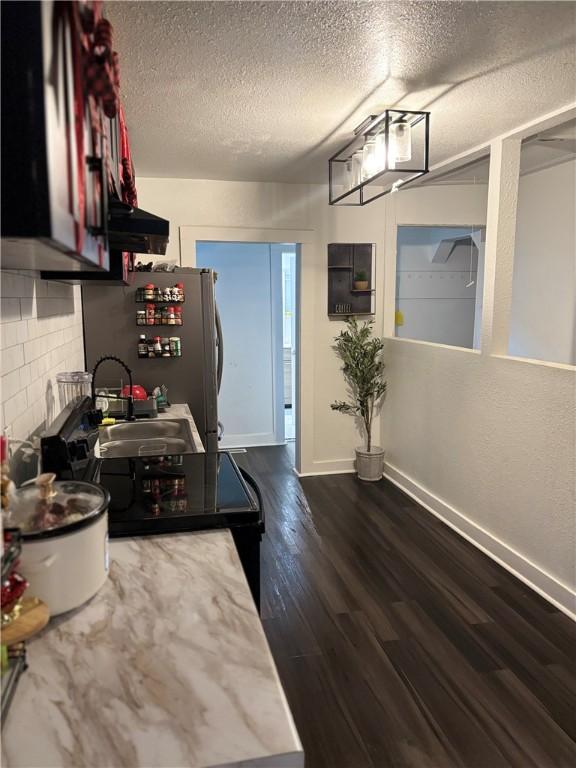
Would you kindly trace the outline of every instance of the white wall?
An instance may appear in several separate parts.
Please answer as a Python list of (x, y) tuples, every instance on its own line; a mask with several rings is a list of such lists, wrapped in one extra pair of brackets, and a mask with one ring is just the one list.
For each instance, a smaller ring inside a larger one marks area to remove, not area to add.
[(84, 364), (80, 288), (61, 283), (42, 281), (35, 273), (6, 271), (0, 273), (1, 287), (1, 317), (2, 379), (1, 383), (2, 427), (7, 428), (10, 437), (21, 440), (26, 439), (46, 421), (52, 420), (60, 410), (56, 373), (67, 370), (84, 370)]
[[(284, 242), (291, 242), (290, 231), (305, 231), (307, 241), (301, 251), (301, 307), (303, 376), (305, 381), (301, 395), (302, 473), (311, 473), (352, 470), (353, 448), (361, 442), (352, 419), (330, 410), (329, 403), (346, 395), (339, 362), (332, 349), (333, 340), (344, 324), (327, 318), (327, 246), (329, 242), (376, 242), (377, 261), (382, 264), (384, 249), (385, 203), (381, 199), (362, 209), (328, 207), (328, 191), (325, 185), (309, 185), (147, 178), (138, 180), (139, 202), (144, 209), (169, 218), (171, 227), (168, 257), (178, 259), (180, 254), (180, 236), (189, 235), (189, 226), (227, 230), (231, 241), (247, 228), (255, 228), (266, 242), (266, 231), (281, 230), (285, 232)], [(381, 318), (383, 291), (376, 293), (378, 318)], [(381, 286), (383, 270), (378, 273), (377, 277)], [(376, 440), (380, 430), (376, 424)]]
[(224, 360), (222, 384), (218, 399), (219, 419), (225, 427), (221, 447), (245, 447), (283, 442), (283, 419), (278, 419), (278, 398), (280, 398), (280, 411), (283, 417), (282, 391), (278, 392), (277, 380), (281, 382), (282, 356), (282, 331), (281, 254), (272, 255), (270, 245), (257, 243), (224, 243), (208, 242), (198, 244), (196, 251), (196, 266), (215, 269), (218, 274), (215, 291), (222, 324), (224, 343)]
[[(482, 352), (404, 340), (386, 340), (389, 389), (382, 417), (388, 476), (564, 607), (574, 611), (574, 600), (570, 591), (574, 588), (575, 516), (574, 484), (575, 452), (575, 374), (567, 367), (511, 360), (492, 354), (484, 340)], [(399, 192), (388, 205), (388, 254), (391, 266), (396, 224), (464, 224), (478, 220), (478, 199), (460, 194), (458, 188), (430, 187)], [(385, 313), (389, 336), (393, 320)], [(492, 305), (484, 292), (485, 307)]]
[(522, 176), (519, 187), (509, 351), (511, 355), (556, 362), (576, 364), (576, 229), (575, 222), (576, 200), (576, 160)]

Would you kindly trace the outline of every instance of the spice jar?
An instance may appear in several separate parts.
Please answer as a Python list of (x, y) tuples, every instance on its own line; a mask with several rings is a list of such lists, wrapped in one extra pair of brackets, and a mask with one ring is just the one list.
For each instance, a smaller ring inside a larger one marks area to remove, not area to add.
[(170, 350), (171, 356), (176, 357), (181, 357), (181, 341), (179, 337), (170, 337)]
[(139, 309), (136, 313), (136, 321), (137, 325), (146, 325), (146, 313), (145, 309)]
[(174, 300), (179, 302), (183, 302), (184, 300), (184, 285), (181, 283), (177, 283), (174, 288), (175, 288)]
[(162, 323), (162, 311), (161, 307), (157, 306), (155, 308), (154, 320), (156, 325), (161, 325)]
[(182, 325), (182, 307), (176, 306), (174, 308), (173, 306), (174, 316), (174, 324), (177, 325)]
[(162, 356), (162, 351), (161, 338), (160, 336), (156, 336), (155, 338), (154, 336), (154, 355), (157, 356)]
[(147, 341), (145, 335), (140, 335), (138, 345), (138, 358), (148, 357), (148, 346)]
[(155, 296), (155, 287), (153, 283), (145, 284), (143, 292), (144, 296), (144, 300), (149, 301), (154, 300)]
[(146, 308), (145, 312), (146, 318), (146, 325), (154, 325), (155, 319), (155, 305), (150, 303), (146, 304)]
[(170, 339), (166, 337), (165, 337), (161, 339), (162, 351), (162, 357), (169, 357), (171, 356), (171, 352)]
[(167, 324), (170, 325), (175, 325), (176, 323), (175, 314), (174, 309), (175, 311), (175, 306), (169, 306), (166, 308), (167, 318)]
[(162, 312), (162, 324), (164, 325), (168, 325), (169, 323), (169, 308), (167, 307), (163, 307)]

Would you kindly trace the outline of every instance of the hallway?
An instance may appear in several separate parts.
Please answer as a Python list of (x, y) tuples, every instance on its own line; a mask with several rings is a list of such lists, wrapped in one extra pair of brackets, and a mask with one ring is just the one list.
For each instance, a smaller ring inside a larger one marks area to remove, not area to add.
[(235, 458), (257, 478), (264, 495), (267, 529), (262, 548), (262, 619), (306, 753), (306, 768), (452, 768), (495, 768), (513, 766), (527, 768), (573, 768), (576, 763), (575, 626), (569, 619), (386, 481), (373, 485), (359, 483), (352, 474), (298, 479), (292, 471), (291, 447), (254, 448)]

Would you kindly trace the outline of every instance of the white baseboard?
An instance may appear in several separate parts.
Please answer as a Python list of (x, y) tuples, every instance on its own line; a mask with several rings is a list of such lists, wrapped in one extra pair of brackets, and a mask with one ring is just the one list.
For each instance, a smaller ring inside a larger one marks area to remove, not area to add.
[(393, 465), (386, 463), (384, 476), (408, 495), (483, 552), (571, 618), (576, 621), (576, 592), (539, 567), (507, 544), (468, 518), (463, 514), (440, 498), (436, 496)]
[(325, 470), (321, 470), (306, 472), (298, 472), (295, 467), (294, 470), (295, 474), (299, 477), (325, 476), (327, 475), (350, 474), (355, 473), (355, 469), (345, 469)]
[(331, 460), (320, 460), (311, 462), (300, 472), (295, 473), (300, 477), (305, 477), (312, 476), (351, 473), (355, 472), (354, 463), (354, 458), (349, 459)]

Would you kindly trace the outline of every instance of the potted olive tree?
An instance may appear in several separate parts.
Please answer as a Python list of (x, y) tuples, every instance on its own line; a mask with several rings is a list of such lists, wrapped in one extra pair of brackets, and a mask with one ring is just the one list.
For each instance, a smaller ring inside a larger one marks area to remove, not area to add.
[(355, 417), (366, 437), (366, 446), (356, 448), (356, 468), (359, 479), (369, 481), (381, 480), (383, 473), (384, 451), (381, 447), (372, 445), (372, 430), (373, 420), (381, 408), (386, 390), (386, 384), (384, 380), (383, 341), (379, 338), (372, 336), (373, 321), (358, 323), (356, 318), (352, 317), (347, 320), (347, 328), (336, 337), (334, 349), (343, 363), (342, 369), (349, 393), (349, 401), (337, 401), (331, 404), (332, 409)]

